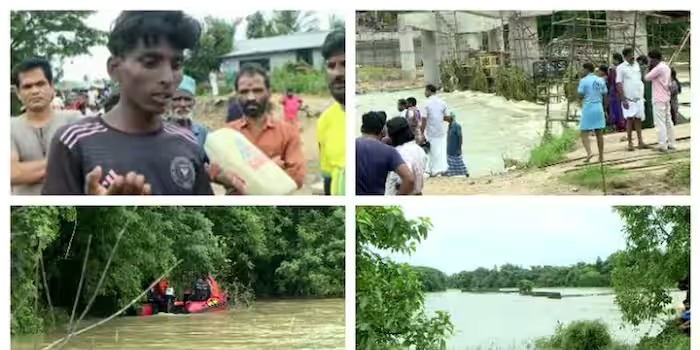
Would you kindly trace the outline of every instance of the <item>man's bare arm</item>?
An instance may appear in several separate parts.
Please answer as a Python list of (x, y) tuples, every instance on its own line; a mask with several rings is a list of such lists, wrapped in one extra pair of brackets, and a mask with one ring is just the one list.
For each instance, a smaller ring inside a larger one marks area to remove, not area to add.
[(11, 154), (11, 186), (22, 185), (31, 185), (43, 182), (46, 172), (46, 165), (47, 163), (46, 158), (40, 160), (21, 162), (17, 153), (14, 150)]

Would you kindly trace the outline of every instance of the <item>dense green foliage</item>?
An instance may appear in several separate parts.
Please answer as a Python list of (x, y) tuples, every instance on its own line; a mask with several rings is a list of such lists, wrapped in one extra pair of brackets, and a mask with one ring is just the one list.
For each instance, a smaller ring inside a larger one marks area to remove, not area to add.
[(408, 265), (396, 263), (375, 253), (376, 249), (407, 254), (414, 252), (416, 244), (426, 238), (431, 225), (427, 219), (407, 220), (399, 207), (358, 207), (356, 215), (357, 250), (356, 254), (357, 266), (356, 299), (356, 349), (383, 349), (414, 346), (418, 349), (440, 349), (446, 347), (446, 336), (452, 332), (452, 326), (447, 313), (439, 312), (433, 317), (428, 316), (423, 312), (424, 294), (418, 273)]
[[(12, 209), (11, 274), (12, 334), (41, 332), (52, 326), (49, 315), (53, 315), (51, 307), (68, 310), (72, 307), (81, 276), (82, 259), (87, 259), (84, 281), (78, 304), (79, 313), (88, 306), (89, 314), (100, 316), (109, 315), (125, 305), (178, 260), (183, 260), (168, 277), (178, 294), (191, 285), (197, 274), (210, 273), (216, 277), (220, 285), (231, 293), (237, 302), (248, 302), (253, 296), (264, 297), (342, 296), (344, 292), (344, 209), (329, 207), (151, 207), (137, 208), (115, 207), (22, 207)], [(101, 276), (113, 249), (114, 256), (101, 284)], [(90, 306), (93, 293), (97, 297)], [(46, 281), (41, 277), (45, 271)]]
[[(11, 43), (10, 50), (11, 58), (10, 63), (12, 67), (24, 59), (37, 56), (63, 62), (63, 59), (87, 53), (92, 46), (100, 45), (106, 43), (106, 33), (87, 26), (85, 20), (96, 11), (11, 11)], [(59, 64), (55, 67), (57, 78), (61, 75)]]
[(208, 75), (213, 70), (218, 70), (222, 56), (232, 51), (233, 47), (233, 40), (236, 29), (242, 19), (237, 19), (230, 22), (224, 19), (209, 17), (205, 17), (203, 25), (203, 32), (197, 48), (187, 62), (185, 66), (185, 73), (191, 76), (199, 82), (208, 81)]
[(668, 206), (664, 207), (636, 206), (634, 207), (616, 207), (616, 212), (623, 218), (627, 247), (616, 260), (612, 276), (613, 287), (616, 294), (615, 300), (622, 312), (624, 321), (637, 325), (646, 320), (656, 320), (668, 310), (672, 301), (668, 288), (675, 285), (690, 273), (690, 206)]
[[(65, 59), (74, 56), (88, 53), (91, 47), (106, 43), (106, 33), (100, 31), (88, 26), (84, 21), (95, 11), (11, 11), (10, 36), (11, 41), (10, 50), (10, 69), (23, 60), (32, 57), (44, 57), (59, 64), (54, 65), (54, 80), (59, 81), (63, 75), (62, 64)], [(11, 94), (11, 115), (18, 115), (20, 111), (20, 103), (14, 94)]]
[(612, 338), (606, 324), (600, 321), (575, 321), (565, 326), (559, 325), (556, 330), (554, 335), (550, 338), (540, 339), (536, 342), (536, 349), (541, 350), (606, 350), (612, 343)]
[(329, 89), (326, 81), (325, 72), (316, 70), (305, 64), (289, 64), (282, 68), (274, 69), (270, 75), (271, 87), (274, 92), (283, 93), (290, 89), (296, 93), (313, 94), (321, 94), (325, 95), (329, 94)]
[(413, 270), (417, 273), (422, 285), (422, 290), (426, 292), (430, 292), (443, 291), (447, 289), (447, 276), (441, 271), (434, 268), (421, 266), (412, 266)]
[[(262, 11), (258, 11), (246, 17), (247, 26), (246, 31), (246, 35), (247, 39), (251, 39), (291, 34), (301, 32), (309, 32), (319, 30), (319, 21), (313, 12), (295, 11), (272, 11), (271, 19), (267, 19)], [(336, 19), (335, 25), (338, 24)]]
[(556, 329), (554, 334), (548, 337), (535, 340), (534, 350), (648, 350), (690, 350), (690, 337), (678, 330), (675, 321), (670, 321), (661, 333), (652, 337), (647, 336), (641, 339), (638, 344), (634, 345), (621, 343), (612, 339), (610, 333), (610, 329), (603, 323), (599, 321), (575, 321), (565, 326), (560, 324)]
[(506, 264), (492, 269), (488, 269), (481, 267), (472, 271), (462, 271), (449, 277), (449, 287), (462, 289), (475, 290), (506, 288), (521, 288), (524, 282), (531, 282), (533, 287), (610, 287), (610, 276), (615, 255), (611, 255), (607, 260), (599, 259), (594, 263), (590, 264), (582, 262), (571, 266), (534, 266), (526, 268), (510, 264)]

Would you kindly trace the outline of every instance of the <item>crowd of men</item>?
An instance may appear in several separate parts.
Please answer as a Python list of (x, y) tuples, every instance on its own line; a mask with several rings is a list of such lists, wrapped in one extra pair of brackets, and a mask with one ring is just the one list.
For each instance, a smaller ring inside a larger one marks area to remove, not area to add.
[[(676, 148), (674, 126), (682, 116), (678, 111), (678, 96), (681, 91), (681, 85), (677, 78), (675, 70), (665, 63), (659, 50), (651, 50), (648, 55), (635, 58), (633, 48), (626, 48), (620, 53), (613, 54), (613, 63), (610, 67), (603, 65), (596, 69), (591, 63), (584, 63), (581, 79), (578, 86), (578, 92), (583, 99), (580, 123), (581, 141), (588, 155), (583, 162), (588, 163), (594, 155), (591, 149), (589, 138), (591, 132), (596, 134), (599, 161), (603, 161), (604, 146), (603, 132), (607, 127), (615, 131), (626, 131), (627, 151), (649, 148), (642, 138), (642, 129), (646, 119), (653, 118), (653, 124), (656, 129), (658, 145), (656, 151), (665, 152)], [(650, 96), (645, 96), (645, 85), (650, 86)], [(634, 145), (633, 130), (636, 134), (637, 146)]]
[[(212, 182), (224, 186), (229, 194), (246, 194), (245, 182), (233, 171), (223, 169), (209, 160), (204, 149), (207, 133), (206, 127), (197, 122), (193, 112), (196, 101), (196, 81), (183, 73), (184, 51), (196, 47), (201, 34), (201, 24), (181, 11), (124, 11), (116, 20), (108, 38), (107, 46), (111, 54), (107, 63), (108, 75), (120, 88), (105, 100), (103, 113), (87, 116), (75, 111), (52, 108), (55, 92), (51, 66), (46, 59), (30, 58), (13, 68), (12, 79), (18, 96), (24, 107), (24, 113), (12, 119), (11, 128), (12, 147), (11, 170), (12, 193), (20, 195), (107, 195), (116, 194), (139, 195), (213, 195)], [(244, 65), (235, 78), (235, 98), (241, 114), (225, 126), (237, 130), (286, 172), (302, 188), (306, 171), (299, 128), (288, 119), (272, 115), (270, 105), (271, 87), (267, 72), (258, 65)], [(317, 130), (321, 168), (324, 178), (325, 195), (342, 194), (342, 187), (331, 188), (332, 178), (345, 170), (345, 35), (341, 30), (328, 34), (322, 48), (328, 85), (335, 102), (319, 119)], [(288, 107), (285, 112), (301, 106), (301, 100), (284, 101), (285, 106), (295, 103), (297, 107)]]
[(387, 121), (387, 114), (382, 111), (370, 111), (362, 116), (361, 136), (356, 139), (356, 195), (422, 195), (425, 176), (470, 176), (462, 156), (462, 131), (454, 113), (449, 112), (444, 101), (437, 96), (437, 87), (430, 84), (425, 86), (426, 101), (423, 110), (417, 106), (417, 100), (413, 97), (398, 100), (399, 115)]

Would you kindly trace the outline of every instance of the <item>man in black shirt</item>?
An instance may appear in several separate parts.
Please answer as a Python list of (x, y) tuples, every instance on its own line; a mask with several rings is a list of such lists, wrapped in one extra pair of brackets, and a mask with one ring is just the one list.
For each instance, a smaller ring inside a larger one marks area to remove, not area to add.
[(120, 85), (120, 98), (116, 105), (102, 117), (85, 118), (58, 131), (53, 139), (49, 153), (46, 180), (42, 193), (50, 195), (107, 194), (204, 195), (213, 194), (208, 175), (200, 155), (196, 138), (190, 131), (164, 122), (162, 118), (183, 75), (183, 50), (195, 48), (200, 36), (201, 28), (198, 22), (181, 11), (124, 11), (117, 19), (109, 36), (108, 45), (111, 55), (107, 63), (109, 75)]

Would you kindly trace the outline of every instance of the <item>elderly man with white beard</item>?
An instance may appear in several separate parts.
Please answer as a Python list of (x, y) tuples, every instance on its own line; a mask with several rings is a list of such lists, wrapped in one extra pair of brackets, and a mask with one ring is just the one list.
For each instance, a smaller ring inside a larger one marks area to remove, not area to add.
[(170, 110), (167, 115), (168, 120), (181, 126), (191, 131), (196, 138), (204, 155), (204, 145), (208, 132), (205, 126), (193, 120), (194, 118), (193, 112), (195, 104), (196, 81), (190, 76), (184, 75), (180, 84), (171, 99), (171, 103)]

